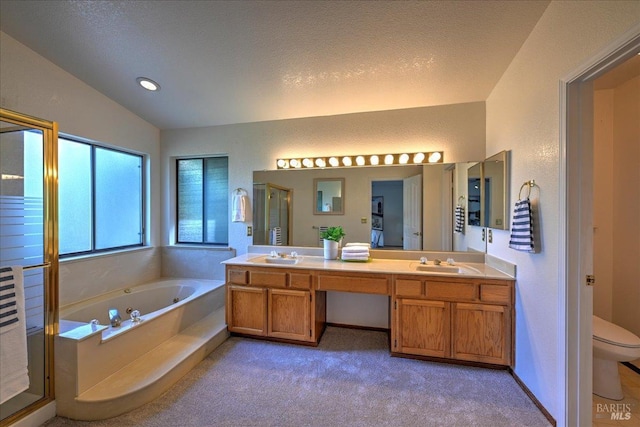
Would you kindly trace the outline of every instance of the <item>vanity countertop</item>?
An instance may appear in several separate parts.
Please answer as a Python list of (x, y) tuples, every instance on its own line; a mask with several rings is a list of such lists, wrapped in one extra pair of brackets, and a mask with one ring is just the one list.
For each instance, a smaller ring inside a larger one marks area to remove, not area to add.
[[(407, 274), (413, 274), (441, 276), (513, 280), (514, 276), (508, 274), (484, 263), (456, 262), (453, 267), (460, 267), (463, 272), (446, 271), (448, 266), (444, 266), (443, 271), (423, 271), (419, 270), (421, 263), (417, 260), (391, 259), (379, 259), (373, 258), (366, 262), (351, 262), (339, 260), (327, 260), (320, 256), (311, 256), (307, 255), (299, 256), (297, 260), (290, 260), (290, 262), (276, 263), (266, 262), (270, 255), (262, 253), (248, 253), (221, 262), (228, 265), (240, 265), (256, 267), (272, 267), (337, 271), (368, 273)], [(434, 265), (432, 270), (439, 269)], [(432, 266), (431, 260), (427, 266)], [(286, 255), (285, 259), (290, 257)]]

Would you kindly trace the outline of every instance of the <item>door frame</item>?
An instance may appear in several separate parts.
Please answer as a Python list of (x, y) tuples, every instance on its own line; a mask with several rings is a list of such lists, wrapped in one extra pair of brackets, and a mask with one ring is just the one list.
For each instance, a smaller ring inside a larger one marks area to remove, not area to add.
[(637, 25), (560, 80), (560, 164), (559, 197), (560, 217), (564, 219), (559, 235), (559, 278), (565, 282), (565, 292), (561, 296), (560, 306), (564, 308), (564, 324), (559, 325), (559, 333), (565, 354), (560, 371), (564, 373), (565, 404), (564, 425), (592, 425), (592, 339), (593, 289), (586, 284), (586, 274), (593, 274), (593, 237), (592, 233), (593, 195), (592, 187), (593, 175), (593, 118), (592, 114), (593, 80), (635, 55), (640, 48), (640, 25)]

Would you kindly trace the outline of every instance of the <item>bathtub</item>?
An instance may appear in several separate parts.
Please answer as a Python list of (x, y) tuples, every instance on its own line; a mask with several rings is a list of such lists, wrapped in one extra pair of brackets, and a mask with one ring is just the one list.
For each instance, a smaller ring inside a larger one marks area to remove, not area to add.
[[(58, 414), (74, 419), (94, 420), (112, 417), (128, 411), (152, 400), (163, 392), (228, 337), (225, 321), (225, 287), (223, 281), (195, 279), (161, 279), (153, 282), (113, 292), (60, 308), (59, 333), (56, 337), (56, 397)], [(111, 326), (108, 313), (115, 307), (123, 318), (120, 326)], [(140, 311), (140, 320), (134, 323), (127, 312)]]
[[(150, 321), (189, 302), (217, 289), (223, 283), (219, 281), (192, 279), (165, 279), (113, 292), (93, 298), (89, 300), (63, 307), (60, 312), (60, 333), (62, 334), (79, 326), (90, 325), (95, 326), (102, 331), (102, 340), (108, 340), (137, 326), (142, 326), (142, 322)], [(118, 310), (122, 318), (122, 324), (117, 327), (111, 327), (108, 312), (114, 308)], [(138, 310), (141, 314), (139, 323), (132, 322), (129, 313), (133, 310)], [(108, 328), (99, 328), (100, 324)], [(97, 324), (91, 322), (97, 320)]]

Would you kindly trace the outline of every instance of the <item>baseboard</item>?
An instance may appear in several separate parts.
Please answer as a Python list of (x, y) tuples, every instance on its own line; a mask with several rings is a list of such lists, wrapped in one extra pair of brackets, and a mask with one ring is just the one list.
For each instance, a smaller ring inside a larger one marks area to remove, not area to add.
[(365, 326), (353, 325), (347, 324), (333, 323), (327, 322), (326, 325), (327, 326), (342, 328), (352, 329), (365, 330), (381, 332), (390, 333), (390, 329), (388, 328), (377, 327)]
[(509, 368), (510, 373), (516, 382), (541, 412), (547, 419), (551, 424), (554, 427), (558, 424), (553, 417), (529, 389), (513, 370), (513, 369)]
[(634, 371), (635, 373), (640, 374), (640, 368), (637, 366), (629, 362), (621, 362), (622, 364), (623, 365), (630, 369)]

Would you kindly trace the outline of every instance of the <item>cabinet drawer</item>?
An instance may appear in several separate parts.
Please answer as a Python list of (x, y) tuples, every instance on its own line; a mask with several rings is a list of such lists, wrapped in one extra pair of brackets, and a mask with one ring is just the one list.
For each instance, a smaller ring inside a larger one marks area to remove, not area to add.
[(486, 302), (502, 304), (511, 304), (511, 286), (506, 286), (490, 284), (480, 284), (480, 299), (482, 302)]
[(372, 276), (359, 276), (325, 275), (319, 275), (317, 289), (323, 291), (336, 291), (362, 293), (373, 294), (390, 295), (389, 281), (386, 277)]
[(247, 270), (241, 269), (228, 269), (228, 281), (229, 283), (245, 285), (250, 284), (248, 279), (249, 275)]
[(395, 284), (395, 295), (401, 297), (418, 297), (424, 295), (422, 281), (420, 280), (396, 279)]
[(437, 299), (461, 301), (477, 301), (478, 298), (477, 293), (477, 286), (472, 283), (440, 282), (431, 281), (427, 280), (425, 283), (425, 294), (428, 299)]
[(287, 286), (287, 273), (280, 271), (255, 271), (251, 270), (253, 271), (249, 271), (249, 284), (256, 286), (266, 286), (279, 287), (283, 288)]
[(307, 289), (311, 289), (312, 285), (312, 278), (311, 274), (307, 273), (295, 273), (291, 272), (293, 273), (289, 273), (289, 286), (292, 288)]

